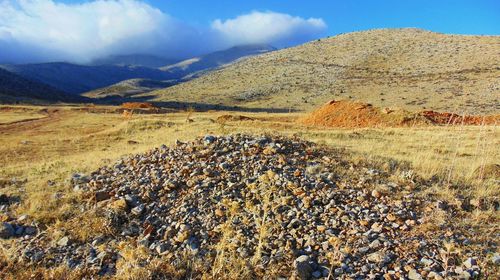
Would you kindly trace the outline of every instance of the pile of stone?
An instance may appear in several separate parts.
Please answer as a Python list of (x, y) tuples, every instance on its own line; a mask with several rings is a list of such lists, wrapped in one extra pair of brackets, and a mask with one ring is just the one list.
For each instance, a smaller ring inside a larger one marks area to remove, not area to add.
[[(421, 213), (428, 203), (417, 200), (411, 192), (400, 192), (414, 181), (405, 173), (398, 179), (382, 171), (352, 164), (342, 159), (338, 154), (299, 139), (276, 136), (249, 136), (240, 134), (221, 137), (209, 135), (188, 143), (178, 142), (172, 147), (163, 146), (144, 153), (123, 158), (113, 165), (100, 168), (88, 176), (75, 176), (73, 180), (74, 188), (92, 197), (92, 208), (103, 210), (109, 232), (85, 243), (75, 241), (67, 236), (48, 242), (52, 237), (42, 235), (38, 241), (29, 240), (23, 248), (23, 260), (51, 267), (65, 262), (70, 268), (85, 268), (101, 275), (116, 273), (116, 261), (121, 257), (116, 245), (120, 240), (146, 247), (151, 259), (162, 258), (174, 265), (185, 256), (210, 266), (221, 251), (233, 257), (248, 261), (252, 266), (264, 269), (271, 266), (287, 267), (288, 276), (292, 274), (301, 279), (348, 277), (352, 279), (442, 279), (446, 277), (470, 278), (479, 276), (480, 270), (474, 255), (463, 256), (458, 261), (447, 254), (441, 236), (430, 238), (420, 234), (418, 228), (423, 221)], [(453, 242), (467, 242), (466, 238), (456, 233), (446, 237)]]

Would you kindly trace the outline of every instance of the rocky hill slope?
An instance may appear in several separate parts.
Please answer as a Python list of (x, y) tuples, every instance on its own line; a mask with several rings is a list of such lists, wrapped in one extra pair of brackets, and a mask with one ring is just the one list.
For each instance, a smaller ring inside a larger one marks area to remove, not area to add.
[(157, 101), (186, 101), (250, 107), (261, 107), (285, 109), (306, 110), (316, 107), (332, 99), (353, 99), (369, 102), (379, 107), (396, 106), (412, 110), (432, 109), (455, 112), (480, 113), (492, 113), (500, 111), (500, 85), (498, 79), (500, 75), (500, 64), (497, 58), (500, 53), (500, 36), (479, 36), (447, 35), (416, 29), (382, 29), (344, 34), (311, 42), (300, 46), (269, 53), (250, 58), (188, 82), (154, 92)]
[(85, 100), (85, 98), (68, 94), (58, 90), (48, 85), (38, 82), (29, 80), (0, 68), (0, 103), (9, 103), (24, 102), (35, 103), (58, 102), (56, 101), (65, 102), (81, 102)]

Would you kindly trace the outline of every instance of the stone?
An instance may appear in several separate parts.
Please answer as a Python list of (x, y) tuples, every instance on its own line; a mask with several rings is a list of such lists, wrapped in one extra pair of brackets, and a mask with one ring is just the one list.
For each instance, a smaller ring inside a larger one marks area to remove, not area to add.
[(25, 226), (24, 233), (26, 235), (33, 235), (37, 232), (36, 228), (31, 226), (27, 226), (26, 228)]
[(383, 195), (377, 190), (373, 190), (371, 193), (372, 196), (376, 198), (379, 198)]
[(44, 258), (44, 255), (43, 251), (37, 251), (33, 253), (30, 259), (32, 263), (33, 262), (36, 263), (40, 261)]
[(379, 252), (375, 252), (373, 253), (372, 253), (367, 256), (367, 260), (374, 263), (378, 263), (382, 261), (383, 255)]
[(444, 279), (441, 275), (433, 271), (431, 271), (427, 276), (429, 279), (440, 280)]
[(131, 213), (137, 216), (140, 216), (143, 212), (145, 208), (144, 204), (141, 204), (131, 209)]
[(117, 200), (116, 200), (111, 203), (109, 207), (114, 210), (118, 211), (123, 212), (127, 211), (128, 207), (126, 200), (122, 198), (121, 198)]
[(463, 264), (468, 268), (473, 268), (471, 267), (477, 266), (477, 260), (474, 258), (468, 258)]
[(211, 135), (206, 135), (203, 139), (203, 140), (205, 143), (206, 144), (212, 144), (214, 141), (215, 143), (216, 137)]
[(110, 198), (109, 192), (105, 191), (97, 191), (99, 192), (95, 192), (95, 196), (94, 197), (96, 202), (98, 202), (106, 200)]
[(491, 260), (492, 262), (492, 263), (496, 265), (500, 265), (500, 254), (496, 253), (492, 256)]
[(0, 226), (0, 238), (7, 239), (13, 237), (15, 234), (15, 230), (13, 226), (9, 223), (5, 222), (2, 222)]
[(19, 225), (18, 225), (16, 226), (15, 227), (15, 234), (16, 236), (20, 236), (23, 235), (24, 231), (24, 227)]
[(410, 269), (408, 273), (408, 279), (413, 280), (423, 280), (422, 276), (414, 269)]
[(376, 239), (370, 243), (369, 246), (370, 248), (375, 249), (379, 248), (381, 246), (381, 242), (377, 239)]
[(310, 279), (313, 271), (313, 268), (310, 262), (310, 258), (306, 255), (300, 255), (294, 262), (295, 273), (297, 277), (297, 278), (303, 280)]
[(57, 245), (63, 247), (68, 246), (70, 244), (70, 240), (69, 237), (65, 236), (66, 237), (63, 237), (57, 241)]
[(423, 258), (419, 261), (425, 266), (431, 266), (433, 263), (433, 261), (429, 259), (425, 258)]
[(166, 244), (162, 243), (161, 243), (156, 246), (156, 252), (161, 255), (162, 254), (163, 254), (168, 251), (168, 246)]

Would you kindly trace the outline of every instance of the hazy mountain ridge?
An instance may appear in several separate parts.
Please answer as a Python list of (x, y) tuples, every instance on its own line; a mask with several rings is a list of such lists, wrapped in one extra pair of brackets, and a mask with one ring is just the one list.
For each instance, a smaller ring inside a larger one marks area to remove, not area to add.
[(134, 54), (130, 55), (114, 55), (93, 60), (89, 65), (93, 66), (106, 65), (131, 66), (138, 66), (152, 68), (157, 68), (176, 63), (180, 60), (176, 59), (171, 59), (163, 57), (145, 54)]
[(249, 58), (185, 83), (162, 90), (149, 93), (157, 96), (156, 101), (185, 101), (237, 106), (306, 110), (316, 107), (331, 99), (359, 99), (380, 106), (396, 106), (411, 109), (431, 109), (452, 111), (493, 112), (500, 110), (498, 99), (500, 95), (500, 87), (498, 80), (500, 73), (500, 66), (497, 58), (500, 50), (500, 36), (478, 36), (448, 35), (410, 28), (412, 29), (383, 29), (349, 33), (314, 41), (300, 46), (272, 52)]
[(172, 74), (176, 78), (181, 78), (199, 71), (203, 71), (216, 68), (228, 64), (245, 57), (257, 55), (276, 50), (277, 49), (269, 45), (259, 44), (252, 45), (247, 45), (237, 46), (224, 50), (211, 53), (205, 55), (184, 60), (175, 64), (159, 68), (162, 70)]
[(33, 102), (37, 103), (42, 102), (82, 102), (88, 100), (85, 98), (71, 95), (60, 91), (48, 85), (34, 81), (29, 80), (10, 72), (0, 68), (0, 101), (3, 103), (28, 102)]
[(63, 91), (74, 94), (78, 94), (98, 88), (107, 86), (125, 80), (135, 78), (141, 78), (157, 80), (165, 80), (169, 79), (169, 74), (157, 69), (135, 66), (121, 66), (111, 65), (91, 66), (79, 65), (67, 63), (44, 63), (40, 64), (8, 65), (1, 66), (6, 70), (10, 71), (29, 79), (42, 82)]

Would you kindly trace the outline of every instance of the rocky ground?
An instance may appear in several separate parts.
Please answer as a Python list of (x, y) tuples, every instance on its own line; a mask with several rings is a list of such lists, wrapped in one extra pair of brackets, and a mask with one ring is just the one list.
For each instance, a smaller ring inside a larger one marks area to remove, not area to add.
[[(387, 171), (344, 160), (341, 151), (331, 151), (299, 139), (276, 136), (250, 136), (237, 134), (221, 137), (208, 135), (188, 143), (178, 142), (172, 147), (163, 146), (142, 154), (125, 157), (112, 165), (103, 167), (88, 175), (75, 174), (72, 179), (73, 188), (91, 200), (81, 211), (95, 211), (105, 222), (106, 232), (83, 243), (69, 235), (56, 237), (33, 225), (23, 224), (23, 219), (5, 221), (0, 229), (0, 238), (16, 238), (19, 261), (37, 266), (52, 267), (66, 265), (74, 270), (83, 269), (97, 275), (114, 275), (117, 271), (117, 262), (124, 258), (119, 243), (126, 241), (146, 249), (148, 256), (144, 264), (160, 258), (175, 266), (187, 257), (203, 265), (205, 271), (216, 270), (225, 256), (241, 260), (252, 267), (253, 277), (262, 277), (268, 268), (281, 267), (279, 274), (284, 277), (294, 276), (300, 279), (323, 278), (372, 279), (444, 279), (448, 277), (462, 279), (481, 277), (483, 264), (487, 262), (500, 263), (500, 255), (474, 250), (472, 233), (451, 232), (447, 230), (425, 231), (434, 214), (455, 210), (444, 202), (419, 199), (415, 191), (426, 186), (410, 171), (397, 170), (388, 162)], [(457, 254), (456, 247), (462, 250)]]

